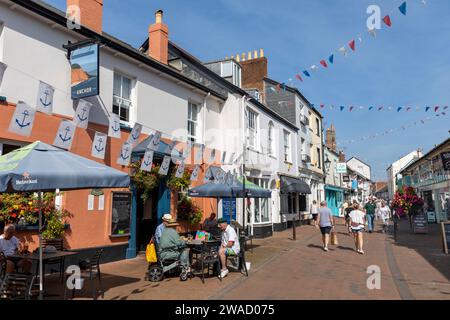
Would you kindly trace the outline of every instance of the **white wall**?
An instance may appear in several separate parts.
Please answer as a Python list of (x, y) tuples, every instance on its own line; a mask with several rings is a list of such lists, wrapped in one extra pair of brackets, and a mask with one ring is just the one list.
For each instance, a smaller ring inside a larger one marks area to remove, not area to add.
[(392, 163), (390, 167), (387, 171), (388, 177), (388, 185), (389, 195), (392, 199), (394, 194), (397, 190), (396, 177), (399, 172), (404, 168), (412, 161), (421, 157), (422, 157), (422, 152), (419, 150), (415, 150), (406, 155), (398, 160)]
[(370, 180), (371, 178), (371, 170), (369, 166), (363, 163), (359, 160), (355, 158), (353, 158), (348, 161), (347, 160), (347, 165), (350, 169), (359, 173), (363, 176)]

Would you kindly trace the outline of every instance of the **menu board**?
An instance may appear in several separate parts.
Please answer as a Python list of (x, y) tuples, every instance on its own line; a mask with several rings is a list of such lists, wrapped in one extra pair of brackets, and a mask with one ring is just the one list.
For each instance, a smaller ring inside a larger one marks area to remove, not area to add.
[(111, 235), (115, 236), (128, 235), (130, 231), (131, 202), (132, 196), (131, 192), (113, 192), (112, 197), (112, 208), (111, 231)]
[(413, 229), (414, 233), (420, 234), (423, 233), (428, 233), (428, 219), (426, 215), (424, 214), (418, 214), (413, 217)]
[(443, 222), (445, 223), (441, 223), (442, 229), (443, 242), (444, 252), (447, 254), (449, 254), (450, 246), (450, 222)]

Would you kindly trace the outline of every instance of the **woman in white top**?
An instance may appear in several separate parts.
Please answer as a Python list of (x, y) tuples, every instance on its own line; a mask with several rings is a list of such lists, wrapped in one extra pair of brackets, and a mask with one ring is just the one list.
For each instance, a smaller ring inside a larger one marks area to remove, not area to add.
[(354, 210), (350, 212), (349, 216), (350, 220), (350, 227), (352, 232), (354, 236), (355, 244), (356, 251), (361, 254), (364, 254), (363, 247), (363, 234), (365, 226), (366, 220), (365, 214), (363, 211), (359, 210), (359, 204), (354, 202), (353, 207)]
[(316, 200), (313, 200), (312, 205), (310, 207), (310, 213), (312, 216), (314, 222), (314, 226), (317, 227), (318, 227), (317, 219), (318, 217), (318, 209)]
[(385, 203), (384, 199), (381, 203), (381, 206), (378, 212), (379, 215), (383, 222), (383, 228), (382, 232), (384, 233), (387, 231), (387, 227), (389, 223), (389, 221), (391, 214), (389, 207), (385, 205), (387, 204)]

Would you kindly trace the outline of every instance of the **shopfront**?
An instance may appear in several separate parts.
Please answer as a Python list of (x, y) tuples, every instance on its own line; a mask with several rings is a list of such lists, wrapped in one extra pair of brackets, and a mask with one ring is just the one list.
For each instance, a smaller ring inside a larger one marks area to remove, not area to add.
[[(309, 215), (308, 208), (307, 199), (306, 195), (311, 194), (311, 190), (307, 183), (300, 179), (288, 176), (280, 176), (280, 199), (281, 207), (280, 213), (284, 217), (286, 221), (292, 221), (293, 217), (295, 217), (298, 219), (307, 219)], [(286, 225), (287, 228), (287, 222)]]
[(344, 190), (341, 188), (333, 186), (327, 185), (325, 185), (325, 197), (327, 204), (328, 208), (331, 210), (333, 215), (336, 216), (340, 216), (340, 208), (341, 208), (344, 201)]
[[(264, 238), (272, 236), (273, 232), (272, 220), (271, 199), (269, 198), (255, 198), (253, 199), (248, 199), (247, 208), (247, 222), (251, 227), (253, 236), (257, 238)], [(263, 178), (248, 177), (248, 180), (258, 186), (265, 189), (269, 189), (269, 179)]]

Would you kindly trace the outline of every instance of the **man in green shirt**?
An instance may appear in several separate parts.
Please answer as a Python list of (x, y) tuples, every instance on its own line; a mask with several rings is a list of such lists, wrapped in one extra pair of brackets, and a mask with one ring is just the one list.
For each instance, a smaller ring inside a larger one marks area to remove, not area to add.
[(375, 212), (377, 208), (377, 206), (375, 202), (373, 197), (371, 196), (366, 204), (364, 208), (366, 212), (366, 216), (368, 223), (368, 227), (369, 233), (372, 233), (374, 229), (374, 224)]
[(181, 261), (182, 265), (186, 267), (188, 272), (190, 272), (189, 264), (189, 248), (186, 248), (186, 243), (180, 237), (175, 228), (179, 225), (174, 218), (167, 223), (165, 228), (161, 236), (159, 246), (159, 255), (162, 260), (169, 259), (177, 260), (178, 259)]

